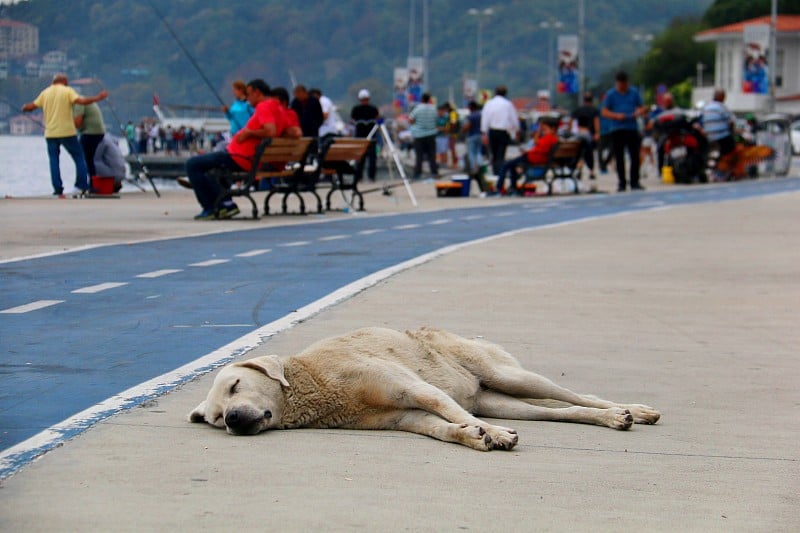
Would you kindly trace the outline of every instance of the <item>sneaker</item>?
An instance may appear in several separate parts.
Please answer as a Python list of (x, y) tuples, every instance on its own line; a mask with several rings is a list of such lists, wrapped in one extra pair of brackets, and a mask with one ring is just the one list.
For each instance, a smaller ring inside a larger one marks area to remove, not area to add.
[(72, 191), (68, 194), (73, 198), (79, 198), (84, 197), (89, 193), (89, 189), (82, 189), (76, 187), (76, 188), (72, 189)]
[(229, 219), (239, 214), (240, 212), (239, 208), (234, 203), (229, 205), (224, 205), (220, 208), (216, 214), (218, 219)]
[(194, 217), (194, 220), (211, 220), (216, 219), (216, 211), (213, 209), (204, 209), (203, 211)]
[(178, 177), (176, 181), (181, 186), (188, 189), (193, 189), (193, 185), (187, 177)]
[(631, 190), (633, 190), (644, 191), (645, 189), (644, 187), (638, 184), (637, 185), (633, 185), (631, 186)]

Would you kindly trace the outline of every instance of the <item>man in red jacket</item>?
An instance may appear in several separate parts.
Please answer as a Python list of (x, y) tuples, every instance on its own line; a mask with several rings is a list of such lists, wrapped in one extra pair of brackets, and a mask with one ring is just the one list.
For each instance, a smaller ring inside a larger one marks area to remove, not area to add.
[[(556, 133), (558, 126), (558, 119), (554, 117), (543, 117), (540, 121), (536, 138), (534, 144), (531, 149), (517, 158), (507, 161), (503, 166), (498, 177), (497, 186), (497, 192), (508, 196), (521, 194), (517, 187), (517, 182), (519, 178), (518, 167), (528, 164), (538, 166), (547, 163), (551, 149), (560, 141)], [(503, 187), (506, 176), (510, 174), (511, 181), (508, 189), (504, 192)]]

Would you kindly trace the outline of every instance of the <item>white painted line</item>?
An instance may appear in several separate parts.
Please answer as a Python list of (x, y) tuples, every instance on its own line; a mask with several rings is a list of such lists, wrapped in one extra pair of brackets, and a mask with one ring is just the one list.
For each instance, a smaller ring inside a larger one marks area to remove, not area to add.
[(376, 229), (371, 229), (359, 231), (357, 235), (369, 235), (386, 231), (385, 229), (375, 228)]
[(134, 276), (137, 278), (155, 278), (180, 272), (182, 272), (182, 269), (162, 269), (164, 270), (159, 270), (145, 273)]
[(0, 314), (20, 314), (30, 312), (65, 302), (62, 300), (40, 300), (12, 308), (0, 310)]
[(486, 217), (483, 215), (471, 215), (463, 217), (460, 219), (462, 220), (468, 221), (480, 219)]
[(93, 294), (101, 292), (107, 290), (127, 285), (129, 284), (126, 282), (106, 282), (108, 283), (103, 283), (78, 289), (71, 291), (74, 294)]
[(281, 244), (278, 246), (289, 247), (303, 246), (311, 244), (309, 241), (293, 241), (295, 242), (290, 242)]
[(517, 213), (511, 211), (506, 211), (498, 213), (497, 213), (492, 216), (496, 217), (507, 217), (512, 216)]
[(204, 267), (213, 266), (230, 262), (230, 260), (226, 259), (212, 259), (205, 261), (191, 264), (188, 266), (195, 267)]
[(271, 249), (255, 249), (250, 251), (241, 253), (240, 254), (236, 254), (236, 257), (242, 257), (244, 258), (253, 257), (271, 252)]
[(421, 225), (419, 224), (404, 224), (406, 225), (401, 225), (395, 226), (391, 229), (399, 230), (403, 230), (414, 229), (421, 227)]
[(255, 325), (251, 323), (247, 323), (249, 324), (204, 324), (199, 327), (203, 328), (234, 327), (252, 327)]
[(349, 235), (343, 234), (339, 235), (334, 235), (330, 236), (322, 237), (317, 240), (321, 241), (331, 241), (345, 239), (349, 237)]
[(453, 221), (451, 220), (453, 219), (438, 219), (427, 223), (430, 225), (438, 225), (447, 224)]

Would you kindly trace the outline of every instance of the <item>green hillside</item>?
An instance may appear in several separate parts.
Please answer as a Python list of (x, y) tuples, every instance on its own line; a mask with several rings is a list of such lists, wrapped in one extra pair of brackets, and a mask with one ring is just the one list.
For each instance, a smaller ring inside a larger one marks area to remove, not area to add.
[[(202, 105), (219, 105), (214, 90), (225, 100), (230, 99), (229, 84), (233, 79), (262, 77), (273, 85), (291, 86), (292, 74), (298, 82), (319, 87), (340, 104), (350, 106), (359, 87), (370, 87), (377, 103), (390, 102), (393, 67), (403, 66), (409, 51), (410, 0), (307, 1), (267, 0), (259, 1), (153, 0), (212, 85), (212, 92), (147, 0), (29, 0), (1, 8), (4, 17), (37, 25), (40, 29), (40, 53), (60, 49), (79, 62), (74, 76), (98, 77), (109, 90), (120, 116), (135, 119), (149, 113), (154, 92), (163, 102)], [(578, 0), (510, 0), (489, 4), (466, 0), (431, 0), (429, 18), (430, 87), (433, 93), (446, 99), (452, 90), (458, 96), (463, 75), (475, 71), (477, 20), (467, 9), (492, 7), (495, 13), (484, 21), (482, 83), (487, 88), (503, 82), (509, 86), (512, 96), (530, 96), (547, 85), (551, 34), (539, 27), (542, 21), (559, 20), (564, 24), (559, 33), (578, 33)], [(583, 62), (590, 86), (607, 79), (607, 74), (626, 62), (630, 65), (647, 50), (647, 44), (632, 38), (635, 33), (657, 35), (677, 17), (700, 18), (712, 0), (586, 0), (586, 38)], [(43, 80), (29, 80), (22, 83), (0, 82), (10, 101), (29, 100), (44, 85)], [(422, 1), (416, 0), (413, 53), (422, 56)]]

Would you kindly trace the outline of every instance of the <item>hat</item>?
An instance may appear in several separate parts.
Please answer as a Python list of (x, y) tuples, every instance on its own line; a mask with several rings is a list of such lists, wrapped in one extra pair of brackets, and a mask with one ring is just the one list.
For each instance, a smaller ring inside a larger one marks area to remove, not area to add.
[(370, 97), (370, 92), (366, 89), (361, 89), (358, 93), (358, 98), (359, 100), (364, 99), (369, 99)]

